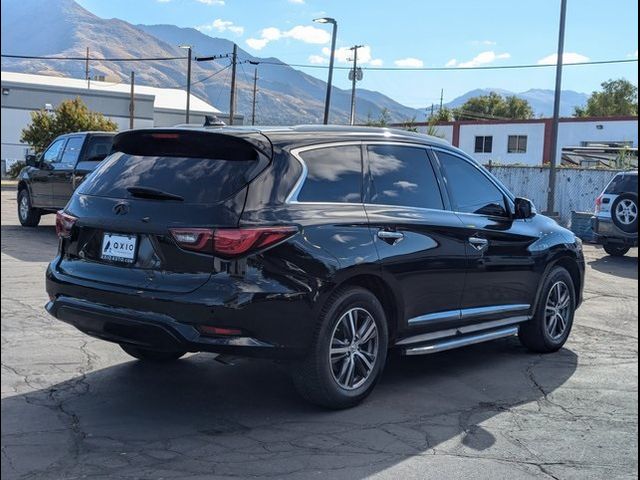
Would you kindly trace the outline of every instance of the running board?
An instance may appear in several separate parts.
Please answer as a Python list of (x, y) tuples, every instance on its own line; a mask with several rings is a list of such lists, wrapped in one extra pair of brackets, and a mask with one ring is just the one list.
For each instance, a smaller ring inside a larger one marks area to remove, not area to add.
[(404, 355), (421, 355), (435, 353), (458, 348), (461, 347), (485, 342), (501, 338), (512, 336), (518, 333), (518, 326), (512, 326), (489, 331), (467, 335), (447, 338), (422, 346), (404, 349)]

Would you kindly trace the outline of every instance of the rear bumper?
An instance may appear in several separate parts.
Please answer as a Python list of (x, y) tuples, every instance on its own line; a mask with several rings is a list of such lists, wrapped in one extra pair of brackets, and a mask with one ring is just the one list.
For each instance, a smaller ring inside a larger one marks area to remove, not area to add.
[[(111, 286), (100, 285), (66, 276), (57, 271), (50, 265), (46, 274), (46, 288), (51, 299), (44, 308), (54, 317), (72, 325), (87, 334), (108, 341), (167, 351), (182, 350), (194, 352), (204, 351), (239, 356), (267, 358), (297, 358), (304, 355), (311, 339), (313, 320), (310, 302), (300, 296), (296, 299), (271, 292), (268, 302), (261, 295), (242, 303), (236, 293), (233, 297), (234, 304), (220, 295), (220, 286), (210, 282), (194, 292), (182, 295), (135, 291), (126, 292)], [(240, 329), (243, 334), (236, 336), (211, 336), (201, 334), (199, 327), (204, 325)]]
[(634, 247), (638, 246), (638, 234), (630, 234), (619, 229), (615, 225), (610, 219), (593, 216), (591, 218), (591, 226), (594, 233), (594, 237), (595, 243), (602, 244), (608, 244)]

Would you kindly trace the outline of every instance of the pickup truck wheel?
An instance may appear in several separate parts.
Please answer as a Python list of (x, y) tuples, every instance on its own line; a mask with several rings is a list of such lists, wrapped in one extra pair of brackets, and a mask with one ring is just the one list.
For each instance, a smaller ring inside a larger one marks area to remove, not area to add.
[(40, 209), (34, 208), (32, 206), (29, 192), (25, 187), (18, 192), (18, 217), (22, 226), (30, 227), (34, 227), (38, 225), (41, 218), (41, 213)]
[(120, 347), (129, 355), (139, 360), (153, 362), (168, 362), (177, 360), (187, 353), (184, 351), (162, 351), (147, 349), (125, 344), (120, 344)]
[(629, 250), (630, 249), (629, 247), (621, 246), (617, 246), (609, 244), (603, 246), (606, 253), (612, 256), (617, 257), (621, 257), (625, 255)]

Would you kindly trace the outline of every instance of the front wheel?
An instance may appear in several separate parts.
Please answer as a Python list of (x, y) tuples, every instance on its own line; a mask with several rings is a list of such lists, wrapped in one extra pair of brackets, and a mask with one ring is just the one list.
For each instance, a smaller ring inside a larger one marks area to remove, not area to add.
[(18, 194), (18, 217), (22, 226), (33, 227), (38, 225), (41, 218), (41, 211), (35, 207), (33, 209), (29, 192), (26, 188), (22, 188)]
[(120, 346), (126, 353), (139, 360), (153, 362), (168, 362), (177, 360), (187, 353), (184, 351), (161, 351), (148, 349), (124, 344), (120, 344)]
[(576, 302), (576, 296), (573, 281), (568, 271), (564, 268), (558, 266), (551, 270), (544, 283), (535, 313), (532, 319), (520, 325), (519, 338), (522, 344), (534, 352), (543, 353), (555, 352), (561, 348), (567, 340), (573, 324)]
[(295, 385), (302, 396), (309, 401), (324, 407), (338, 409), (347, 408), (357, 405), (372, 391), (382, 372), (386, 359), (388, 343), (388, 329), (384, 310), (377, 298), (368, 290), (358, 287), (347, 287), (336, 292), (327, 303), (320, 316), (311, 350), (304, 360), (294, 365), (292, 372)]
[(629, 247), (610, 245), (612, 244), (608, 244), (603, 246), (606, 253), (612, 256), (617, 257), (621, 257), (625, 255), (629, 250), (630, 249)]

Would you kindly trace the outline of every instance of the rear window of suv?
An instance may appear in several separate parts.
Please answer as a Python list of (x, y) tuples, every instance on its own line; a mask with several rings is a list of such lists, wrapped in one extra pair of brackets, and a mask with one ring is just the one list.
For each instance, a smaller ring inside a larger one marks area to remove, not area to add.
[(629, 192), (638, 194), (638, 175), (622, 174), (617, 174), (613, 179), (607, 187), (606, 186), (605, 194), (620, 194)]
[(80, 186), (79, 193), (88, 195), (117, 198), (128, 198), (132, 196), (127, 189), (131, 187), (146, 187), (181, 196), (188, 203), (213, 203), (227, 198), (239, 190), (250, 181), (255, 169), (256, 160), (225, 160), (206, 158), (131, 155), (117, 152), (107, 158), (98, 167)]

